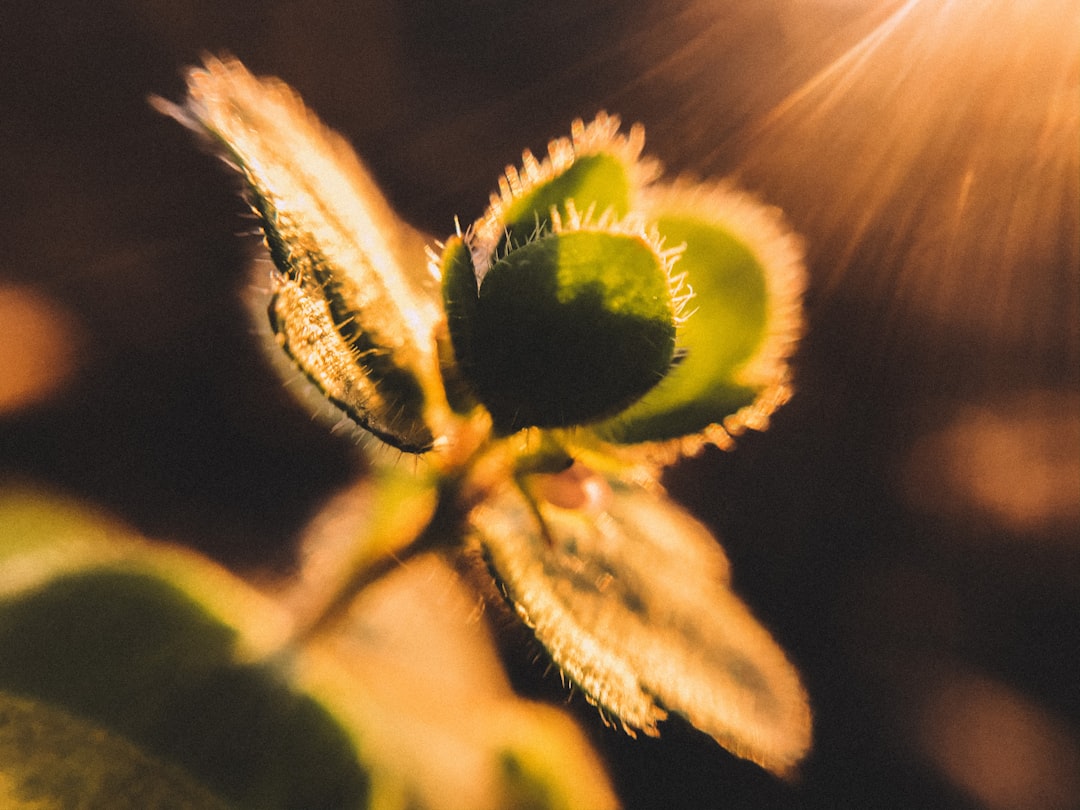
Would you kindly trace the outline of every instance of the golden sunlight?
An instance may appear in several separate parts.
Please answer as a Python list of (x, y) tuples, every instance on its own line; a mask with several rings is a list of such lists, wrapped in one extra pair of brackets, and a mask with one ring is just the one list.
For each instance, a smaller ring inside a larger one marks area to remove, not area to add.
[[(958, 329), (976, 339), (988, 335), (1038, 351), (1054, 351), (1062, 345), (1061, 323), (1070, 324), (1065, 340), (1074, 351), (1080, 340), (1080, 244), (1074, 239), (1080, 214), (1080, 150), (1075, 139), (1080, 126), (1080, 5), (1073, 0), (957, 2), (910, 0), (897, 4), (891, 16), (795, 92), (744, 138), (744, 174), (771, 182), (770, 192), (803, 231), (817, 235), (810, 260), (824, 292), (857, 289), (862, 300), (879, 302), (884, 330), (894, 321), (914, 315)], [(854, 267), (874, 267), (876, 272), (855, 277)], [(799, 15), (788, 14), (787, 25), (800, 25)]]

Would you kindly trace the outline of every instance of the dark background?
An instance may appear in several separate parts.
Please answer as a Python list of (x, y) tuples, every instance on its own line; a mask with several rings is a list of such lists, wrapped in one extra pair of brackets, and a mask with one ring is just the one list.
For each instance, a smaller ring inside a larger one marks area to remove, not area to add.
[[(747, 436), (733, 453), (707, 452), (674, 468), (667, 479), (673, 493), (715, 530), (733, 559), (736, 586), (804, 674), (816, 713), (816, 745), (797, 782), (786, 786), (676, 723), (661, 740), (632, 741), (602, 725), (594, 709), (574, 702), (628, 807), (1080, 808), (1080, 294), (1078, 198), (1078, 13), (1075, 3), (868, 3), (815, 0), (617, 2), (212, 2), (173, 0), (32, 3), (15, 0), (0, 12), (0, 284), (38, 291), (57, 307), (46, 323), (75, 359), (74, 370), (51, 395), (0, 410), (0, 476), (44, 483), (103, 505), (151, 535), (186, 542), (241, 570), (288, 565), (296, 535), (325, 497), (362, 469), (350, 438), (332, 433), (296, 405), (265, 360), (242, 306), (253, 240), (236, 238), (251, 226), (233, 178), (180, 127), (149, 109), (147, 94), (182, 97), (182, 69), (207, 52), (233, 52), (254, 71), (285, 78), (326, 122), (348, 135), (405, 218), (439, 236), (479, 215), (502, 167), (603, 108), (647, 125), (647, 147), (673, 174), (729, 175), (784, 210), (809, 247), (808, 333), (796, 360), (798, 394), (767, 434)], [(563, 699), (558, 679), (511, 652), (516, 682), (528, 694)], [(0, 323), (0, 341), (16, 341), (15, 325)]]

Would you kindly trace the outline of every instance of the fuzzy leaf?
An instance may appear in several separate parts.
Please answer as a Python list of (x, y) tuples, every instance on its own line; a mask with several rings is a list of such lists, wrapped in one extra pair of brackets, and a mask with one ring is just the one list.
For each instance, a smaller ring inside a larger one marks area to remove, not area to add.
[[(669, 287), (668, 260), (643, 235), (612, 230), (588, 229), (550, 233), (519, 247), (494, 264), (481, 282), (476, 303), (448, 301), (451, 332), (464, 379), (491, 413), (497, 429), (506, 434), (528, 426), (567, 426), (593, 421), (620, 410), (655, 385), (670, 368), (675, 341), (675, 312)], [(472, 318), (455, 317), (471, 311)]]
[(765, 429), (770, 413), (790, 395), (789, 357), (802, 328), (800, 301), (804, 275), (800, 244), (781, 222), (779, 213), (726, 186), (696, 187), (680, 185), (652, 191), (651, 220), (668, 243), (686, 245), (674, 270), (685, 277), (694, 294), (690, 312), (678, 335), (678, 347), (684, 358), (655, 389), (618, 416), (596, 429), (604, 439), (623, 444), (665, 441), (689, 436), (691, 448), (697, 436), (725, 447), (733, 436), (748, 428)]
[(458, 413), (466, 413), (476, 405), (476, 398), (465, 379), (466, 369), (475, 355), (476, 339), (476, 318), (478, 303), (478, 285), (470, 250), (461, 236), (454, 236), (447, 240), (437, 260), (441, 276), (443, 304), (447, 321), (449, 344), (442, 346), (444, 361), (442, 365), (444, 384), (450, 404)]
[(671, 502), (623, 484), (606, 485), (594, 475), (582, 487), (589, 505), (561, 508), (565, 496), (553, 497), (551, 483), (565, 483), (564, 474), (532, 488), (536, 511), (517, 488), (509, 486), (473, 512), (471, 526), (495, 577), (519, 615), (532, 628), (557, 665), (604, 711), (628, 728), (654, 735), (669, 710), (680, 714), (736, 754), (783, 775), (789, 774), (809, 748), (811, 721), (807, 699), (796, 672), (774, 641), (729, 587), (728, 562), (707, 530)]
[(500, 192), (492, 195), (486, 214), (475, 223), (469, 237), (477, 276), (481, 281), (491, 265), (508, 252), (526, 243), (537, 235), (552, 230), (552, 213), (564, 220), (571, 218), (572, 210), (620, 219), (628, 214), (639, 191), (658, 170), (655, 162), (639, 157), (645, 136), (641, 127), (634, 127), (627, 136), (619, 132), (620, 118), (602, 113), (587, 125), (579, 119), (572, 124), (571, 138), (559, 138), (549, 144), (547, 157), (540, 162), (528, 151), (524, 152), (521, 170), (509, 165), (500, 179)]
[(515, 199), (506, 209), (503, 219), (506, 235), (502, 244), (503, 252), (526, 243), (534, 232), (551, 230), (550, 212), (553, 208), (564, 218), (567, 214), (566, 202), (571, 199), (581, 211), (593, 206), (601, 213), (610, 208), (620, 218), (629, 212), (631, 191), (628, 169), (616, 155), (600, 153), (579, 158), (561, 174), (533, 188), (523, 196)]
[(440, 429), (438, 413), (445, 402), (439, 382), (435, 334), (441, 319), (437, 280), (428, 273), (423, 237), (398, 218), (347, 143), (315, 119), (289, 87), (277, 80), (255, 78), (238, 61), (207, 59), (205, 67), (189, 71), (189, 95), (181, 107), (158, 100), (158, 106), (195, 130), (211, 137), (246, 181), (252, 206), (260, 219), (275, 267), (268, 315), (278, 343), (322, 393), (360, 425), (400, 450), (420, 453), (431, 446)]

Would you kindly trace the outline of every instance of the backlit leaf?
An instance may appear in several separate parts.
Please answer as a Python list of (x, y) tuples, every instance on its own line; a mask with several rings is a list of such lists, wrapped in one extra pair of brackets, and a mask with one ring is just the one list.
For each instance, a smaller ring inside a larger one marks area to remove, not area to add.
[(641, 188), (659, 172), (658, 163), (640, 156), (644, 140), (644, 128), (635, 125), (626, 136), (619, 131), (620, 118), (601, 112), (594, 120), (586, 124), (580, 119), (572, 123), (570, 138), (558, 138), (549, 143), (547, 157), (540, 161), (529, 151), (523, 152), (521, 169), (508, 165), (499, 181), (499, 193), (492, 194), (487, 211), (473, 226), (468, 236), (478, 279), (482, 281), (489, 267), (507, 252), (550, 229), (552, 212), (565, 220), (570, 216), (569, 202), (581, 213), (606, 214), (620, 220), (630, 212)]
[(204, 67), (188, 72), (189, 95), (181, 107), (158, 100), (158, 106), (192, 128), (209, 136), (247, 183), (250, 201), (261, 222), (276, 271), (272, 278), (269, 318), (279, 344), (324, 395), (363, 427), (399, 449), (417, 453), (428, 449), (440, 433), (440, 409), (446, 404), (439, 381), (435, 334), (441, 319), (437, 280), (429, 274), (423, 237), (398, 218), (346, 141), (322, 125), (288, 86), (278, 80), (254, 78), (238, 61), (208, 58)]
[(516, 610), (561, 669), (603, 711), (629, 729), (655, 736), (668, 711), (676, 712), (736, 754), (782, 775), (789, 774), (810, 746), (811, 717), (807, 699), (796, 672), (779, 647), (730, 588), (727, 561), (710, 533), (677, 506), (644, 490), (620, 484), (605, 485), (593, 477), (583, 491), (590, 492), (589, 505), (566, 510), (544, 496), (546, 487), (534, 488), (536, 511), (518, 488), (508, 485), (473, 512), (470, 524), (497, 581)]
[(476, 291), (462, 293), (477, 297), (476, 303), (448, 302), (449, 313), (471, 313), (471, 319), (455, 318), (449, 322), (462, 375), (492, 416), (497, 430), (506, 434), (530, 426), (554, 427), (588, 423), (620, 410), (659, 382), (671, 366), (675, 340), (675, 305), (671, 296), (670, 257), (662, 253), (639, 231), (578, 225), (574, 228), (559, 228), (511, 251), (492, 265)]
[(784, 224), (779, 212), (726, 185), (679, 185), (650, 188), (648, 215), (669, 245), (686, 245), (675, 269), (685, 277), (694, 294), (686, 320), (677, 337), (683, 360), (654, 389), (621, 414), (596, 429), (600, 436), (615, 443), (670, 442), (684, 451), (691, 451), (707, 440), (726, 448), (745, 428), (764, 430), (774, 409), (787, 400), (792, 392), (789, 359), (802, 330), (801, 299), (805, 273), (800, 242)]

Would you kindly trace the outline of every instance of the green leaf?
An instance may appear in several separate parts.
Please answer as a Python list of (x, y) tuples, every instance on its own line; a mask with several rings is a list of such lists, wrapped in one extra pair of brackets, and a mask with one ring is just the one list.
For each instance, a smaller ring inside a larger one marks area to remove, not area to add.
[[(807, 699), (796, 672), (774, 641), (730, 588), (728, 562), (707, 530), (671, 502), (637, 488), (604, 480), (573, 468), (565, 474), (532, 477), (529, 499), (509, 484), (474, 511), (470, 519), (472, 531), (505, 595), (560, 668), (602, 709), (629, 729), (656, 735), (668, 711), (677, 712), (736, 754), (783, 775), (789, 775), (810, 746), (811, 719)], [(567, 498), (566, 484), (576, 484), (583, 498)]]
[(315, 700), (292, 689), (273, 667), (248, 664), (236, 629), (223, 624), (189, 594), (148, 571), (108, 565), (50, 579), (37, 588), (7, 598), (0, 606), (0, 649), (19, 652), (0, 657), (0, 689), (63, 708), (130, 740), (154, 758), (181, 765), (209, 789), (241, 807), (262, 808), (286, 807), (363, 808), (368, 783), (349, 736)]
[(563, 218), (567, 217), (567, 201), (572, 200), (581, 212), (593, 206), (599, 213), (611, 208), (617, 218), (629, 214), (631, 190), (628, 168), (616, 155), (600, 153), (580, 157), (562, 173), (548, 181), (539, 184), (507, 206), (503, 216), (505, 235), (497, 251), (501, 254), (526, 243), (538, 232), (550, 232), (552, 208)]
[(51, 810), (55, 808), (109, 808), (113, 810), (226, 810), (231, 806), (195, 781), (181, 769), (147, 755), (145, 751), (107, 729), (40, 701), (16, 697), (0, 691), (0, 805), (9, 810)]
[(551, 230), (553, 214), (565, 221), (571, 218), (573, 209), (589, 216), (607, 215), (618, 220), (629, 214), (641, 189), (658, 171), (657, 163), (640, 157), (645, 135), (641, 126), (634, 126), (626, 136), (619, 132), (619, 117), (601, 113), (587, 125), (579, 119), (572, 123), (570, 138), (560, 138), (549, 143), (547, 157), (539, 162), (528, 150), (523, 153), (521, 170), (509, 165), (500, 181), (499, 194), (493, 194), (487, 211), (474, 225), (468, 237), (476, 267), (477, 278), (482, 281), (490, 266), (508, 252)]
[(444, 361), (442, 365), (443, 378), (449, 402), (457, 413), (467, 413), (476, 406), (476, 398), (465, 379), (465, 371), (475, 355), (476, 337), (476, 315), (478, 304), (478, 284), (469, 248), (462, 237), (454, 236), (447, 240), (438, 259), (442, 281), (442, 294), (450, 345), (443, 347)]
[[(457, 594), (456, 605), (447, 602), (455, 583), (417, 557), (361, 593), (339, 624), (299, 646), (293, 643), (294, 617), (268, 598), (209, 561), (188, 552), (143, 541), (121, 526), (69, 502), (26, 490), (0, 490), (0, 692), (29, 705), (30, 721), (54, 711), (91, 726), (135, 752), (148, 783), (124, 785), (134, 795), (152, 795), (154, 779), (187, 772), (195, 785), (241, 808), (415, 808), (489, 810), (512, 806), (512, 797), (542, 797), (549, 808), (614, 807), (614, 798), (599, 762), (581, 733), (561, 711), (520, 700), (507, 683), (493, 644), (475, 618), (476, 596)], [(430, 490), (386, 471), (377, 483), (335, 497), (312, 529), (302, 583), (348, 540), (367, 540), (346, 553), (346, 563), (363, 564), (379, 554), (393, 554), (430, 516)], [(20, 780), (49, 755), (31, 744), (6, 749), (1, 725), (0, 793), (23, 790)], [(38, 789), (59, 795), (96, 789), (100, 764), (81, 754)]]
[(596, 429), (603, 438), (619, 443), (659, 442), (694, 435), (724, 445), (746, 428), (763, 429), (772, 410), (790, 396), (789, 356), (802, 329), (800, 302), (804, 273), (799, 243), (780, 220), (779, 213), (726, 186), (695, 187), (681, 185), (653, 191), (652, 220), (669, 245), (684, 243), (685, 248), (675, 268), (693, 290), (692, 309), (678, 335), (678, 347), (684, 358), (653, 391), (618, 416)]
[(599, 224), (579, 230), (558, 230), (513, 250), (492, 266), (480, 284), (477, 304), (449, 306), (451, 313), (472, 313), (472, 317), (450, 320), (463, 377), (492, 415), (496, 429), (506, 434), (528, 426), (557, 427), (587, 423), (619, 411), (658, 383), (670, 367), (675, 343), (675, 306), (670, 288), (669, 257), (664, 255), (642, 235)]
[(250, 201), (260, 219), (277, 273), (272, 276), (269, 318), (277, 342), (322, 393), (361, 426), (400, 450), (419, 453), (429, 449), (440, 432), (444, 398), (439, 381), (435, 334), (441, 319), (437, 279), (429, 274), (423, 237), (399, 219), (347, 143), (316, 120), (292, 90), (278, 80), (255, 78), (236, 60), (207, 59), (205, 67), (188, 72), (188, 97), (182, 106), (156, 101), (159, 108), (212, 139), (247, 183)]

